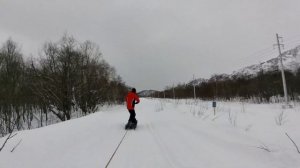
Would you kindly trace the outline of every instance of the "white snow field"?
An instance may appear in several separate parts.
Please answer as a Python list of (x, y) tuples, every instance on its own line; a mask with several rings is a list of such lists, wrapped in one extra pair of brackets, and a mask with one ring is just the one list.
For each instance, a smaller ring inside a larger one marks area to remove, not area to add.
[[(300, 148), (300, 104), (294, 104), (295, 108), (283, 110), (280, 104), (255, 104), (235, 102), (218, 102), (215, 117), (210, 101), (177, 100), (144, 99), (136, 107), (138, 126), (136, 130), (125, 131), (124, 126), (129, 116), (125, 106), (115, 106), (81, 118), (37, 129), (18, 132), (16, 136), (9, 140), (0, 155), (0, 168), (102, 168), (106, 167), (113, 168), (300, 168), (300, 155), (292, 142), (285, 134), (286, 132)], [(108, 166), (107, 164), (122, 138), (126, 133), (126, 135)], [(5, 137), (0, 140), (0, 146), (4, 142)], [(15, 150), (10, 151), (22, 140)]]

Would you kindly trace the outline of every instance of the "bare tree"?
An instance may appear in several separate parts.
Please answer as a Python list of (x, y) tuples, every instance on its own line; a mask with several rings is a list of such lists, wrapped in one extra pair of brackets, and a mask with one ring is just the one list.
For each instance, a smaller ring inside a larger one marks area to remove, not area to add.
[(112, 101), (110, 96), (113, 89), (116, 94), (120, 94), (117, 88), (118, 86), (121, 90), (125, 90), (125, 85), (122, 85), (121, 79), (117, 77), (115, 71), (103, 58), (98, 46), (90, 41), (87, 41), (83, 43), (79, 43), (72, 37), (65, 35), (58, 43), (46, 43), (43, 50), (43, 54), (40, 63), (40, 68), (34, 68), (36, 84), (32, 87), (34, 92), (43, 102), (47, 109), (57, 116), (62, 121), (71, 119), (72, 111), (80, 109), (85, 114), (91, 113), (97, 110), (97, 105), (102, 104), (108, 101)]
[(38, 121), (38, 126), (43, 126), (48, 120), (48, 114), (52, 113), (62, 121), (71, 119), (72, 115), (75, 111), (80, 110), (84, 114), (95, 112), (99, 106), (107, 102), (117, 102), (123, 99), (127, 88), (125, 84), (119, 76), (117, 76), (115, 69), (108, 64), (102, 57), (99, 47), (95, 44), (89, 41), (82, 43), (77, 42), (72, 36), (65, 35), (57, 42), (46, 42), (38, 61), (30, 60), (24, 63), (21, 52), (17, 44), (10, 39), (0, 48), (0, 133), (2, 137), (13, 130), (13, 123), (16, 129), (31, 129), (33, 120)]
[(15, 124), (17, 129), (20, 129), (22, 126), (22, 122), (21, 118), (22, 114), (22, 104), (23, 106), (22, 97), (22, 93), (23, 73), (24, 65), (22, 55), (18, 46), (15, 42), (10, 39), (8, 39), (4, 44), (0, 50), (0, 119), (1, 127), (3, 127), (2, 134), (5, 134), (9, 132), (13, 131), (13, 125)]

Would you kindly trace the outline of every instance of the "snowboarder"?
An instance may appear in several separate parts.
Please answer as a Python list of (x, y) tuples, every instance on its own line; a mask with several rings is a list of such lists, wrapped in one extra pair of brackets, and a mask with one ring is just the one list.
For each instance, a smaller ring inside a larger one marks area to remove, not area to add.
[(129, 110), (130, 116), (128, 122), (125, 127), (125, 129), (135, 129), (137, 125), (137, 121), (135, 117), (136, 116), (135, 109), (134, 111), (135, 104), (138, 104), (140, 102), (139, 97), (136, 93), (136, 89), (134, 88), (132, 88), (131, 92), (128, 93), (126, 97), (126, 101), (128, 112)]

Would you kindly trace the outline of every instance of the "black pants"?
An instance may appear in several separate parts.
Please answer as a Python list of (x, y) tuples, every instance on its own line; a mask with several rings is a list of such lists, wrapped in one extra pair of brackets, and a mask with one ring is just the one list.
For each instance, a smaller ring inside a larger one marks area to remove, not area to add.
[(128, 122), (131, 122), (136, 124), (137, 122), (137, 121), (135, 117), (136, 115), (135, 110), (128, 110), (130, 114), (130, 116)]

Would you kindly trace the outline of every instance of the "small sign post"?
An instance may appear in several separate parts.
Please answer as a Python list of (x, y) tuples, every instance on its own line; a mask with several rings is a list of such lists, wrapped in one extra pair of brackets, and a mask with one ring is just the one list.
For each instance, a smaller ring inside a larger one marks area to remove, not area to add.
[(216, 109), (216, 105), (217, 105), (215, 100), (214, 102), (213, 100), (212, 105), (214, 109), (214, 115), (216, 114), (216, 110), (215, 109)]

